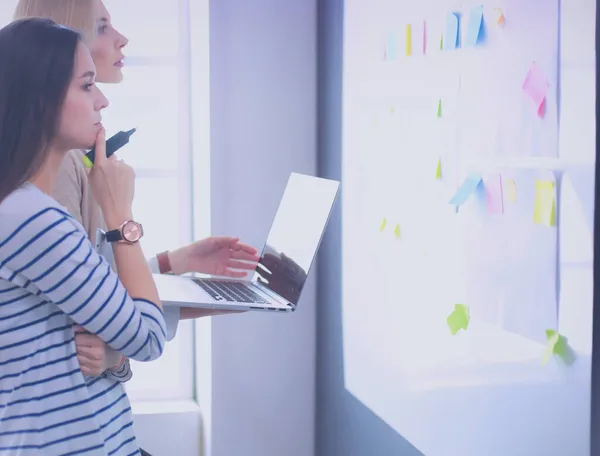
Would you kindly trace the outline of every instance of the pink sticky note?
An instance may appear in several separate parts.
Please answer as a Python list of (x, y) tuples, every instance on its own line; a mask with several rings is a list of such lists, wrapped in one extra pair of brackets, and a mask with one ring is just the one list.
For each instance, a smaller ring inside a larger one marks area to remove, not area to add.
[(486, 175), (483, 180), (486, 196), (486, 212), (493, 214), (503, 214), (503, 199), (502, 180), (501, 175), (497, 174)]
[(533, 102), (537, 112), (538, 116), (542, 117), (545, 110), (545, 99), (550, 83), (542, 71), (535, 62), (533, 62), (527, 75), (522, 87), (523, 90)]

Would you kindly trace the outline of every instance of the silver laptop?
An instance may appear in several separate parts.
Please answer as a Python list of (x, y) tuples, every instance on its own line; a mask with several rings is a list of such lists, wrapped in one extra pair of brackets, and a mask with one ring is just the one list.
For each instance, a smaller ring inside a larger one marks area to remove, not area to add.
[(293, 172), (289, 179), (272, 224), (258, 264), (251, 279), (245, 280), (219, 279), (214, 278), (206, 279), (183, 276), (165, 275), (154, 274), (160, 298), (164, 305), (201, 308), (240, 310), (259, 310), (291, 312), (296, 309), (305, 283), (320, 244), (337, 196), (340, 183), (336, 181), (299, 174)]

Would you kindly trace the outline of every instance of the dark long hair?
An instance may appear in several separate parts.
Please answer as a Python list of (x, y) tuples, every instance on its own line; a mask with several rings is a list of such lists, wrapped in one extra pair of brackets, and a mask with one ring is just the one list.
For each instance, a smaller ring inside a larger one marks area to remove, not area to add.
[(62, 108), (67, 91), (73, 77), (75, 54), (81, 36), (77, 32), (59, 25), (48, 19), (30, 18), (15, 21), (0, 30), (0, 202), (13, 191), (30, 179), (38, 172), (47, 158), (48, 147), (55, 138), (58, 131)]

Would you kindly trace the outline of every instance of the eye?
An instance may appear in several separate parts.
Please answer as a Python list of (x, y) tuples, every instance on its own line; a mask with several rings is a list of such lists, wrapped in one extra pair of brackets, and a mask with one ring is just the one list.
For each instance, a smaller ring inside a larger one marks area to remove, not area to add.
[(105, 24), (101, 26), (98, 29), (98, 34), (104, 34), (106, 31), (108, 27), (109, 26)]
[(83, 86), (84, 90), (89, 92), (90, 90), (91, 92), (91, 88), (96, 84), (92, 83), (88, 83)]

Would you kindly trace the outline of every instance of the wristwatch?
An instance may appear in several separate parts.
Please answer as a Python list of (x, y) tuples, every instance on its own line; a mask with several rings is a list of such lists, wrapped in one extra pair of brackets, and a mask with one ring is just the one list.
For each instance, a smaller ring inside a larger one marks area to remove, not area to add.
[(132, 220), (128, 220), (123, 223), (119, 228), (106, 232), (105, 237), (106, 241), (111, 243), (114, 242), (120, 242), (129, 244), (133, 244), (138, 242), (142, 238), (144, 233), (142, 225)]

